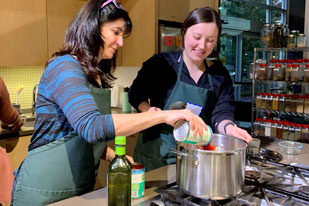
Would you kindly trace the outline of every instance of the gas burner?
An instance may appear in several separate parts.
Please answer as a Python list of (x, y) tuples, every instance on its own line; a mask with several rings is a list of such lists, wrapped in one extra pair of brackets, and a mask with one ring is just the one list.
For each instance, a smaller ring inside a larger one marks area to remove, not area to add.
[(250, 159), (254, 159), (260, 161), (267, 161), (276, 162), (276, 163), (281, 161), (282, 159), (282, 155), (280, 153), (273, 151), (261, 148), (258, 154), (247, 154), (247, 157), (250, 161)]
[(300, 186), (299, 189), (300, 193), (304, 194), (302, 195), (307, 195), (308, 197), (309, 193), (309, 186)]

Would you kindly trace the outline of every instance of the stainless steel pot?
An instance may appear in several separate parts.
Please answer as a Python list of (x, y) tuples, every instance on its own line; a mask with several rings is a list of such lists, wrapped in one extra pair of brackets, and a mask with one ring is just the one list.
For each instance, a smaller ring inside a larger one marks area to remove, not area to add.
[(217, 147), (216, 151), (201, 150), (199, 144), (189, 144), (178, 142), (177, 145), (177, 151), (172, 151), (177, 153), (176, 176), (178, 186), (187, 194), (200, 198), (218, 200), (227, 199), (235, 196), (242, 192), (244, 185), (246, 150), (247, 144), (240, 139), (220, 134), (214, 134), (213, 139), (211, 143)]

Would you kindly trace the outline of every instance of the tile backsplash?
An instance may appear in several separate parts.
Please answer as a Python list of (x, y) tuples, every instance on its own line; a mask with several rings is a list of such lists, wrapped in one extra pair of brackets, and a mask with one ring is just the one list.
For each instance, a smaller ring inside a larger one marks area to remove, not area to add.
[(40, 78), (43, 73), (44, 69), (44, 66), (0, 66), (0, 75), (4, 81), (8, 89), (10, 96), (11, 101), (12, 103), (16, 103), (16, 89), (17, 89), (19, 85), (23, 85), (23, 89), (24, 88), (21, 92), (19, 96), (19, 100), (18, 101), (22, 109), (32, 108), (32, 94), (34, 85), (39, 82)]
[[(11, 102), (14, 103), (16, 102), (16, 90), (19, 85), (23, 85), (25, 87), (22, 91), (19, 96), (19, 103), (22, 109), (27, 109), (32, 107), (32, 92), (34, 87), (36, 83), (38, 83), (44, 70), (44, 66), (0, 66), (0, 75), (3, 79), (8, 89), (10, 96)], [(114, 83), (114, 87), (112, 90), (112, 107), (121, 107), (121, 99), (122, 89), (125, 87), (129, 87), (133, 81), (137, 74), (139, 67), (130, 67), (120, 66), (115, 70), (115, 75), (117, 79)]]

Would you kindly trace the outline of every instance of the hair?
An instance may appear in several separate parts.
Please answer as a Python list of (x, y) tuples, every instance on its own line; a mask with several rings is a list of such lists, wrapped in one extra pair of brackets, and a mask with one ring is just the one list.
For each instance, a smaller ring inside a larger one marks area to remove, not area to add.
[(116, 7), (114, 3), (112, 2), (101, 8), (102, 4), (108, 0), (91, 0), (83, 6), (67, 28), (66, 31), (63, 46), (60, 50), (52, 55), (46, 66), (57, 57), (68, 54), (76, 56), (79, 62), (83, 68), (89, 82), (97, 86), (96, 78), (99, 74), (101, 78), (102, 86), (105, 88), (110, 88), (112, 82), (117, 78), (113, 76), (116, 66), (116, 58), (117, 54), (116, 52), (112, 59), (105, 59), (99, 62), (98, 61), (98, 55), (101, 46), (103, 48), (104, 43), (101, 34), (101, 28), (104, 23), (111, 22), (122, 18), (125, 22), (126, 29), (123, 33), (127, 36), (131, 33), (132, 27), (132, 23), (127, 11), (123, 9)]
[(186, 33), (188, 28), (194, 25), (201, 23), (216, 23), (218, 30), (218, 37), (220, 34), (222, 29), (221, 20), (217, 12), (211, 8), (209, 7), (204, 7), (200, 8), (197, 8), (190, 12), (189, 14), (182, 25), (181, 29), (182, 39), (182, 43), (184, 48), (184, 37)]

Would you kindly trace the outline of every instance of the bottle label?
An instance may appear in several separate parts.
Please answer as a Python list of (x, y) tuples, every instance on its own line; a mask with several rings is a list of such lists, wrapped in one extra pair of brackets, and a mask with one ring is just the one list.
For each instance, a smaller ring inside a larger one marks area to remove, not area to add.
[[(131, 198), (135, 198), (134, 199), (142, 197), (145, 195), (145, 169), (142, 165), (138, 163), (134, 163), (132, 166), (132, 171), (131, 169), (132, 176), (131, 193)], [(134, 168), (136, 165), (138, 169), (134, 169)], [(142, 166), (142, 168), (140, 167), (138, 166)]]
[(174, 134), (174, 138), (178, 141), (182, 141), (182, 142), (191, 144), (202, 143), (207, 145), (208, 144), (211, 142), (213, 134), (212, 129), (207, 125), (208, 130), (203, 129), (203, 136), (195, 136), (190, 127), (189, 122), (185, 121), (178, 121), (175, 126), (173, 133)]

